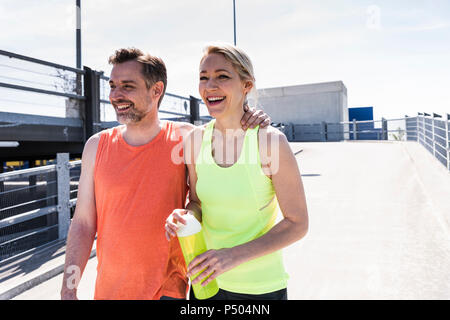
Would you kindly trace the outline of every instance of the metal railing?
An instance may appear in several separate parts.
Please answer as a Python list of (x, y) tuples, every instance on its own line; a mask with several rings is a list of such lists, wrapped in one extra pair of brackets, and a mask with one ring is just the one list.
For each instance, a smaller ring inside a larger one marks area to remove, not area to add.
[(391, 140), (389, 139), (401, 140), (410, 133), (413, 134), (409, 127), (407, 129), (405, 123), (407, 118), (391, 119), (384, 119), (378, 120), (358, 121), (354, 120), (345, 122), (331, 123), (324, 122), (313, 124), (282, 124), (283, 131), (287, 136), (290, 141), (302, 142), (313, 141), (321, 142), (330, 141), (357, 140)]
[(444, 116), (434, 113), (432, 115), (421, 113), (416, 117), (417, 135), (417, 141), (421, 144), (440, 162), (450, 170), (450, 114), (445, 114)]
[(81, 160), (75, 161), (69, 161), (69, 154), (63, 153), (57, 155), (55, 164), (9, 172), (0, 174), (0, 261), (43, 245), (66, 238), (77, 197), (78, 184), (81, 168)]
[[(191, 118), (197, 118), (195, 114), (193, 115), (191, 111), (198, 110), (200, 101), (194, 97), (186, 97), (166, 92), (160, 106), (158, 111), (160, 115), (159, 118), (163, 120), (170, 120), (191, 122)], [(99, 77), (100, 85), (100, 97), (99, 101), (100, 107), (100, 122), (94, 123), (97, 126), (103, 129), (114, 126), (118, 124), (115, 120), (115, 113), (108, 98), (109, 94), (109, 78), (101, 73)]]
[[(101, 72), (93, 70), (85, 66), (83, 70), (62, 65), (6, 51), (0, 49), (0, 88), (2, 92), (0, 96), (0, 141), (37, 141), (36, 133), (41, 134), (39, 141), (60, 141), (65, 143), (70, 142), (74, 144), (73, 149), (77, 149), (79, 154), (82, 145), (89, 137), (102, 129), (117, 125), (116, 119), (109, 119), (105, 117), (108, 111), (114, 113), (108, 98), (109, 87), (108, 78)], [(199, 108), (201, 101), (193, 96), (185, 97), (166, 92), (159, 110), (163, 119), (193, 122), (201, 120)], [(40, 115), (38, 110), (44, 110)], [(14, 113), (8, 111), (14, 109)], [(36, 125), (42, 126), (37, 129)]]
[(434, 113), (432, 115), (425, 113), (419, 113), (417, 117), (411, 117), (405, 116), (405, 118), (358, 121), (354, 120), (345, 122), (333, 123), (328, 123), (324, 122), (315, 124), (277, 124), (280, 130), (284, 132), (290, 142), (319, 142), (334, 141), (379, 140), (416, 141), (423, 145), (435, 158), (450, 170), (450, 144), (449, 140), (450, 130), (450, 114), (445, 114), (444, 116)]

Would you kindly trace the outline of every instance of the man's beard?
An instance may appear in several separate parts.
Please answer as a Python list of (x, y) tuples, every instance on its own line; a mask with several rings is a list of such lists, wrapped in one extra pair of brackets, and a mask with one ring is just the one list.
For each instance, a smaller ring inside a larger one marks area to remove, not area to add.
[(133, 123), (136, 123), (140, 121), (144, 118), (145, 114), (145, 113), (139, 111), (134, 108), (134, 105), (132, 105), (129, 110), (125, 113), (122, 114), (117, 112), (117, 110), (114, 111), (116, 111), (116, 115), (117, 121), (121, 124), (125, 125)]

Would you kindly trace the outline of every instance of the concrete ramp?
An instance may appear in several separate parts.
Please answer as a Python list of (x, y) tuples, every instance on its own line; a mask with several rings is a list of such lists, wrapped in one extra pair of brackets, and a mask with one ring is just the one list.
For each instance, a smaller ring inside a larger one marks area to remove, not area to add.
[(302, 143), (303, 151), (297, 156), (306, 191), (310, 220), (310, 231), (302, 241), (285, 249), (285, 261), (290, 274), (289, 299), (450, 299), (450, 239), (449, 235), (450, 215), (450, 173), (421, 146), (415, 142), (340, 142), (336, 143)]

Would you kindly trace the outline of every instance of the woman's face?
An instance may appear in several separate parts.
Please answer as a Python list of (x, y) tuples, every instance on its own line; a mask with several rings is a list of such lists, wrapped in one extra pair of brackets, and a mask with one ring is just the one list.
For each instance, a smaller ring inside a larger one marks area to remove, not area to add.
[(209, 112), (212, 117), (222, 116), (226, 114), (237, 112), (243, 112), (243, 104), (246, 95), (252, 88), (252, 81), (243, 81), (231, 63), (221, 54), (209, 54), (202, 59), (200, 66), (200, 70), (199, 93), (207, 107)]

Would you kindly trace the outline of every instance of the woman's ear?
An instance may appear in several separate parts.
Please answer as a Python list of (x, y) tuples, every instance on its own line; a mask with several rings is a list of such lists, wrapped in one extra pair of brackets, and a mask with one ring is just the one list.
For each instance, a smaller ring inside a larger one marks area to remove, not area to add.
[(245, 94), (249, 93), (252, 90), (253, 86), (253, 82), (249, 80), (246, 80), (244, 83), (244, 90)]

